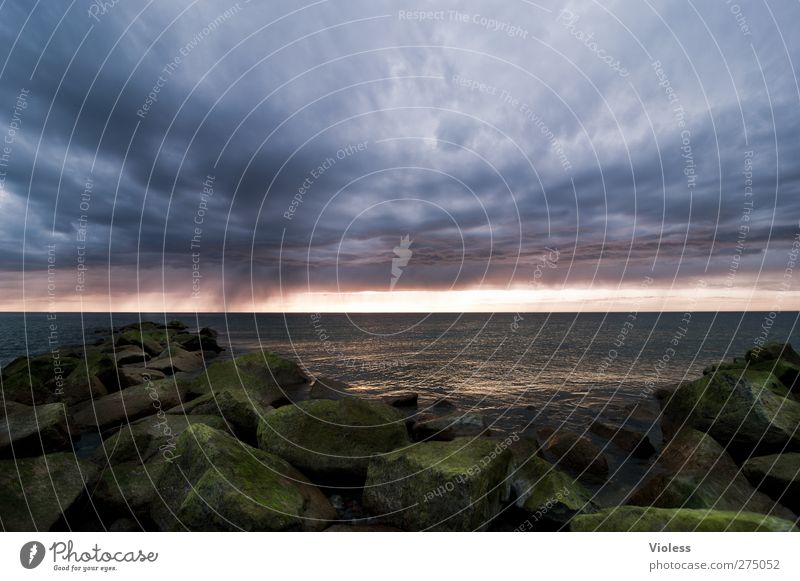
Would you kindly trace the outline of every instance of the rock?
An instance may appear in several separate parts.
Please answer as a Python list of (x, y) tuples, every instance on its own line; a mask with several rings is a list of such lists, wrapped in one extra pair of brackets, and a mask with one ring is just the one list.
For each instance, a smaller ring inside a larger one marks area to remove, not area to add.
[(309, 399), (325, 399), (336, 400), (351, 396), (348, 392), (351, 388), (351, 386), (343, 382), (329, 378), (317, 377), (310, 383)]
[(556, 466), (577, 472), (580, 476), (585, 475), (604, 478), (608, 473), (608, 462), (603, 452), (587, 437), (564, 429), (554, 430), (547, 428), (536, 431), (538, 436), (543, 440), (543, 451), (552, 458)]
[(176, 334), (170, 339), (173, 343), (188, 351), (201, 351), (217, 353), (224, 351), (224, 348), (218, 345), (216, 338), (216, 333), (206, 328), (196, 333), (182, 333)]
[(389, 405), (400, 408), (407, 407), (416, 407), (418, 404), (418, 394), (414, 392), (398, 392), (389, 394), (382, 399)]
[(129, 425), (124, 426), (104, 440), (102, 445), (93, 453), (92, 460), (101, 465), (109, 464), (113, 465), (129, 462), (141, 464), (153, 458), (168, 460), (173, 456), (178, 437), (188, 426), (201, 423), (220, 430), (225, 430), (225, 424), (219, 417), (212, 415), (200, 415), (186, 416), (161, 413), (144, 418)]
[(297, 364), (272, 353), (259, 351), (241, 356), (231, 360), (217, 362), (208, 366), (207, 370), (192, 382), (190, 393), (194, 395), (204, 395), (212, 391), (219, 392), (227, 390), (245, 390), (250, 397), (266, 405), (271, 405), (280, 399), (285, 398), (285, 388), (307, 383), (307, 379)]
[(788, 362), (800, 365), (800, 355), (795, 351), (790, 343), (770, 342), (761, 347), (756, 347), (748, 351), (745, 356), (745, 360), (751, 363), (757, 363), (765, 361), (774, 361), (782, 358)]
[(63, 401), (69, 406), (116, 392), (127, 386), (125, 378), (118, 375), (117, 364), (112, 354), (89, 351), (74, 371), (65, 378), (63, 389)]
[(737, 466), (720, 445), (711, 436), (690, 428), (683, 428), (663, 449), (650, 471), (650, 475), (628, 500), (628, 504), (666, 508), (706, 509), (753, 512), (795, 519), (793, 514), (754, 489), (740, 472)]
[(184, 380), (174, 377), (165, 380), (155, 381), (148, 381), (143, 384), (127, 388), (119, 392), (102, 397), (94, 401), (87, 402), (71, 408), (75, 424), (79, 429), (103, 431), (131, 422), (139, 418), (156, 414), (160, 410), (165, 410), (180, 404), (189, 386)]
[(188, 325), (179, 320), (174, 319), (169, 321), (168, 320), (166, 327), (170, 330), (176, 330), (181, 331), (187, 329)]
[(56, 359), (49, 353), (44, 355), (29, 357), (19, 357), (10, 363), (2, 369), (2, 393), (6, 401), (12, 401), (28, 405), (52, 403), (62, 401), (64, 379), (70, 375), (78, 366), (81, 362), (78, 358), (61, 355)]
[(775, 392), (787, 389), (770, 373), (748, 370), (744, 371), (719, 371), (691, 382), (682, 383), (674, 393), (663, 401), (664, 414), (674, 420), (708, 433), (738, 456), (747, 456), (754, 452), (769, 452), (800, 448), (800, 432), (796, 429), (800, 422), (800, 404)]
[(140, 348), (128, 346), (118, 350), (115, 354), (115, 359), (118, 366), (124, 365), (139, 364), (143, 363), (149, 360), (151, 357)]
[(515, 499), (515, 505), (531, 514), (536, 521), (545, 520), (561, 524), (568, 522), (574, 515), (583, 512), (594, 512), (595, 508), (591, 501), (592, 494), (573, 478), (557, 469), (548, 462), (535, 454), (535, 448), (527, 455), (519, 454), (519, 447), (512, 447), (513, 462), (510, 480), (511, 490)]
[(99, 480), (92, 492), (92, 502), (105, 520), (123, 515), (136, 517), (138, 519), (149, 519), (149, 515), (155, 504), (159, 504), (164, 509), (160, 499), (166, 491), (158, 484), (169, 463), (161, 457), (157, 457), (145, 463), (135, 462), (127, 462), (106, 466)]
[(169, 338), (169, 332), (162, 329), (147, 327), (137, 328), (123, 327), (122, 333), (115, 339), (115, 345), (119, 348), (129, 346), (137, 347), (143, 350), (147, 355), (155, 357), (159, 354), (166, 348)]
[(257, 531), (324, 530), (335, 516), (334, 509), (318, 489), (305, 483), (307, 478), (282, 459), (237, 441), (230, 435), (198, 423), (186, 429), (178, 439), (175, 461), (168, 463), (158, 483), (166, 506), (154, 502), (151, 512), (152, 519), (164, 530), (176, 530), (229, 531), (234, 530)]
[(148, 368), (140, 367), (120, 367), (118, 371), (120, 375), (120, 379), (129, 386), (133, 386), (145, 383), (149, 380), (156, 381), (162, 380), (167, 377), (163, 372)]
[(457, 407), (448, 399), (444, 397), (438, 399), (432, 404), (431, 408), (438, 410), (445, 410), (454, 409)]
[(89, 462), (76, 459), (71, 453), (55, 453), (39, 457), (0, 461), (0, 520), (5, 531), (29, 532), (34, 531), (48, 531), (62, 518), (62, 510), (67, 511), (83, 493), (85, 489), (92, 487), (97, 477), (98, 471), (97, 467)]
[(229, 429), (239, 439), (253, 446), (257, 445), (257, 434), (259, 424), (266, 414), (274, 409), (270, 406), (262, 404), (249, 398), (247, 393), (241, 390), (229, 390), (216, 393), (211, 393), (169, 410), (167, 414), (190, 414), (189, 417), (201, 416), (212, 416), (218, 419), (222, 425), (217, 429)]
[(147, 368), (160, 372), (165, 375), (172, 375), (178, 372), (189, 372), (204, 368), (204, 360), (202, 354), (187, 351), (178, 347), (173, 347), (160, 353), (158, 356), (147, 363)]
[(419, 441), (431, 440), (450, 441), (458, 437), (490, 436), (490, 432), (485, 417), (480, 414), (454, 414), (443, 417), (424, 417), (413, 423), (411, 430), (414, 440)]
[(747, 460), (742, 467), (742, 472), (750, 482), (777, 502), (784, 504), (796, 514), (800, 514), (800, 453), (784, 453), (784, 454), (756, 457)]
[(749, 369), (753, 371), (759, 371), (773, 374), (781, 383), (787, 389), (784, 391), (773, 388), (772, 391), (779, 395), (797, 395), (800, 391), (800, 364), (789, 361), (785, 359), (763, 361), (750, 365)]
[(589, 430), (595, 434), (614, 443), (626, 452), (631, 455), (638, 458), (647, 459), (657, 451), (648, 437), (648, 431), (642, 432), (640, 427), (633, 427), (631, 421), (624, 421), (621, 423), (614, 423), (600, 419), (597, 419), (590, 425)]
[(499, 514), (503, 502), (509, 497), (509, 488), (506, 479), (509, 472), (511, 453), (501, 442), (485, 438), (457, 439), (450, 442), (423, 442), (389, 454), (373, 457), (370, 462), (364, 493), (364, 505), (375, 516), (401, 529), (415, 531), (423, 530), (466, 531), (485, 529), (493, 518)]
[(605, 510), (595, 514), (577, 516), (571, 522), (571, 530), (582, 532), (763, 532), (769, 531), (778, 532), (795, 531), (794, 523), (780, 518), (753, 513), (696, 509), (668, 509), (624, 506)]
[(383, 403), (353, 398), (346, 398), (341, 400), (309, 400), (274, 410), (265, 416), (258, 429), (258, 443), (260, 448), (284, 458), (302, 471), (316, 478), (315, 482), (325, 485), (364, 480), (371, 455), (389, 452), (410, 444), (403, 417), (395, 409)]
[(6, 402), (4, 408), (0, 405), (0, 457), (12, 457), (33, 456), (69, 448), (72, 434), (65, 405), (60, 403), (40, 405), (33, 407), (13, 402)]
[(140, 321), (121, 326), (119, 332), (134, 331), (153, 332), (165, 329), (165, 325), (151, 321)]

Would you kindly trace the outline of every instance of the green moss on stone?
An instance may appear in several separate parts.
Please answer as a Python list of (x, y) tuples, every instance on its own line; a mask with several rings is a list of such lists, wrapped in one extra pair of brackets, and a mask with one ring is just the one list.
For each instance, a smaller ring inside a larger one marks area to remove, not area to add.
[(795, 531), (794, 523), (783, 519), (754, 513), (690, 509), (667, 509), (623, 506), (607, 510), (594, 514), (576, 516), (571, 522), (572, 531), (591, 532), (710, 532), (752, 532), (775, 531)]

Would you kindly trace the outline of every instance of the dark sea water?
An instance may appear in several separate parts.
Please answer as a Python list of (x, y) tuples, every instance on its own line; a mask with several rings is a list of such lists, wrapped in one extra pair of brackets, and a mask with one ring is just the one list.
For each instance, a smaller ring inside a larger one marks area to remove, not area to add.
[(800, 346), (797, 312), (782, 312), (771, 318), (768, 313), (745, 313), (694, 313), (689, 317), (678, 313), (548, 314), (355, 314), (150, 314), (58, 314), (52, 321), (43, 313), (0, 313), (0, 365), (22, 354), (48, 351), (49, 324), (56, 324), (55, 345), (91, 343), (114, 327), (140, 320), (164, 321), (177, 317), (193, 327), (209, 326), (219, 331), (226, 357), (262, 348), (294, 358), (313, 373), (345, 380), (366, 396), (398, 390), (418, 391), (422, 409), (444, 395), (462, 410), (481, 411), (502, 430), (524, 430), (532, 423), (583, 426), (603, 409), (621, 409), (632, 402), (651, 401), (654, 388), (698, 376), (706, 365), (744, 354), (768, 328), (768, 340), (791, 340)]

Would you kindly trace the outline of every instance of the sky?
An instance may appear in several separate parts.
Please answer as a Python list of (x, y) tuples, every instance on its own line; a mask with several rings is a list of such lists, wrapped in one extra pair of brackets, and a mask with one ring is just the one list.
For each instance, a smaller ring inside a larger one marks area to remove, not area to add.
[(796, 2), (692, 1), (595, 2), (322, 0), (313, 2), (219, 0), (154, 2), (141, 0), (51, 2), (5, 0), (0, 12), (0, 311), (458, 311), (799, 310), (800, 207), (800, 88), (798, 81), (800, 4)]

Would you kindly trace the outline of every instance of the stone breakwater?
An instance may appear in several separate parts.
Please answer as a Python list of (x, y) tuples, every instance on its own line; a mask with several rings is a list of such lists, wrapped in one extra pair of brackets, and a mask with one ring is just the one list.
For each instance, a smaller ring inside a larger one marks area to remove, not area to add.
[(581, 431), (535, 425), (524, 432), (498, 435), (485, 417), (441, 399), (429, 404), (416, 393), (387, 391), (382, 397), (362, 398), (343, 380), (315, 376), (293, 361), (267, 351), (226, 358), (212, 329), (191, 330), (178, 320), (163, 324), (144, 322), (122, 327), (85, 348), (61, 347), (57, 374), (50, 354), (18, 358), (2, 369), (2, 407), (0, 411), (0, 518), (6, 530), (197, 530), (310, 531), (641, 530), (654, 531), (795, 530), (798, 512), (800, 455), (800, 357), (789, 344), (766, 343), (740, 357), (705, 369), (704, 376), (658, 392), (658, 403), (639, 402), (612, 413), (601, 413)]

